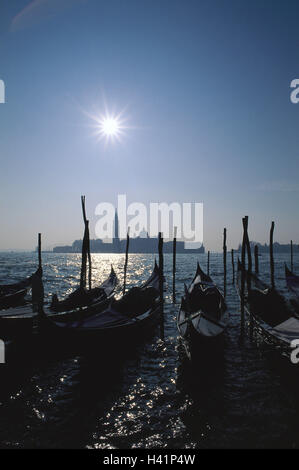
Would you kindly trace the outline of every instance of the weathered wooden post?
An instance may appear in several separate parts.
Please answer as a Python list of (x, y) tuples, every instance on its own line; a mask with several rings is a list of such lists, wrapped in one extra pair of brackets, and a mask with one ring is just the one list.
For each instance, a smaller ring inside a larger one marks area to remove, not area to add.
[(126, 248), (125, 258), (124, 271), (124, 277), (123, 292), (123, 296), (125, 293), (126, 289), (126, 285), (127, 267), (128, 261), (129, 243), (130, 240), (129, 235), (130, 231), (130, 227), (128, 227), (127, 235)]
[(175, 283), (176, 281), (176, 251), (177, 231), (177, 227), (174, 227), (174, 231), (173, 246), (173, 302), (175, 305), (176, 301)]
[(86, 287), (86, 274), (87, 258), (88, 256), (89, 272), (88, 280), (89, 284), (89, 289), (91, 289), (92, 279), (92, 271), (91, 258), (90, 247), (89, 226), (89, 222), (86, 217), (85, 200), (85, 196), (81, 196), (81, 203), (82, 207), (83, 219), (85, 227), (82, 248), (82, 258), (81, 277), (81, 281), (82, 287)]
[(209, 276), (210, 272), (210, 251), (208, 251), (207, 258), (207, 273)]
[(41, 246), (41, 233), (38, 233), (38, 256), (39, 268), (37, 272), (32, 275), (32, 300), (33, 312), (38, 312), (39, 316), (43, 315), (44, 292), (42, 277), (42, 269)]
[(245, 267), (246, 245), (246, 240), (245, 231), (248, 218), (244, 217), (242, 220), (243, 226), (243, 238), (242, 242), (241, 263), (241, 270), (242, 268), (241, 275), (241, 288), (240, 292), (241, 302), (241, 337), (243, 336), (245, 328), (245, 279), (246, 275), (245, 271)]
[(159, 264), (159, 283), (160, 305), (160, 329), (161, 339), (164, 340), (164, 293), (163, 289), (164, 281), (164, 270), (163, 249), (163, 235), (160, 231), (159, 233), (158, 242)]
[(91, 259), (90, 244), (89, 225), (89, 221), (87, 221), (87, 238), (86, 243), (87, 247), (88, 265), (88, 282), (89, 290), (91, 290), (92, 284), (92, 268)]
[(274, 265), (273, 246), (273, 237), (274, 229), (275, 225), (273, 221), (272, 222), (270, 232), (270, 260), (271, 278), (271, 285), (273, 289), (275, 288), (274, 269)]
[(291, 270), (293, 273), (293, 242), (291, 239)]
[(232, 269), (232, 282), (234, 285), (235, 281), (235, 270), (234, 255), (234, 249), (232, 249), (231, 252)]
[(226, 297), (226, 289), (227, 271), (227, 248), (226, 244), (227, 232), (226, 228), (224, 228), (223, 237), (223, 257), (224, 275), (224, 297)]
[(82, 248), (81, 267), (80, 282), (80, 286), (81, 288), (85, 288), (86, 286), (86, 277), (87, 257), (87, 229), (85, 224), (84, 234), (82, 242)]
[(41, 233), (38, 233), (38, 255), (39, 269), (43, 268), (42, 267), (41, 249)]
[(86, 285), (86, 276), (87, 256), (87, 223), (85, 209), (85, 196), (81, 196), (81, 203), (83, 215), (84, 225), (84, 234), (82, 242), (82, 251), (81, 266), (80, 283), (80, 287), (85, 289)]
[[(250, 293), (251, 289), (251, 285), (252, 265), (252, 258), (250, 242), (248, 232), (248, 216), (246, 216), (245, 221), (245, 228), (244, 226), (245, 234), (245, 241), (247, 250), (248, 264), (247, 285), (247, 293)], [(253, 319), (250, 311), (249, 323), (250, 329), (250, 338), (252, 338), (253, 332)]]
[(251, 284), (252, 264), (252, 258), (250, 242), (248, 234), (248, 216), (246, 216), (245, 238), (246, 247), (247, 251), (248, 265), (248, 269), (247, 284), (248, 290), (249, 292), (251, 288)]
[(258, 245), (255, 245), (254, 250), (255, 266), (255, 273), (258, 274), (259, 272), (259, 258), (258, 260), (259, 254), (258, 249)]

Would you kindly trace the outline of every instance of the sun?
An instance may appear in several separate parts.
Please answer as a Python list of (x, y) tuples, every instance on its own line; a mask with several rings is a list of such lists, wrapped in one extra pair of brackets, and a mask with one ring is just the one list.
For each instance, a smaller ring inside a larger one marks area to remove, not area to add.
[(125, 129), (128, 128), (124, 125), (126, 120), (122, 117), (121, 113), (116, 115), (106, 112), (105, 114), (95, 118), (95, 131), (99, 139), (100, 140), (105, 139), (106, 143), (116, 141), (120, 142), (122, 137), (124, 137)]
[(115, 136), (119, 133), (120, 129), (120, 124), (116, 118), (114, 118), (104, 117), (100, 123), (100, 130), (104, 135), (108, 137), (111, 136)]
[(122, 143), (125, 138), (127, 134), (127, 130), (132, 129), (132, 127), (127, 125), (128, 117), (125, 113), (125, 109), (117, 113), (113, 111), (109, 111), (106, 105), (103, 113), (100, 113), (99, 110), (95, 110), (92, 114), (88, 112), (85, 113), (93, 123), (88, 126), (94, 129), (92, 135), (99, 141), (105, 140), (105, 144)]

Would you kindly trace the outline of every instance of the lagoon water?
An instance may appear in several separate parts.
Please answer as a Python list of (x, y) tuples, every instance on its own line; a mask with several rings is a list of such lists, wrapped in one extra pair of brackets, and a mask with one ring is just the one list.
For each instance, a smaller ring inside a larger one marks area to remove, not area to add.
[[(238, 298), (232, 282), (231, 267), (228, 261), (227, 300), (230, 316), (230, 322), (217, 367), (208, 367), (208, 357), (199, 364), (190, 365), (179, 342), (175, 319), (179, 305), (172, 304), (172, 256), (165, 255), (165, 274), (169, 288), (166, 294), (165, 315), (165, 341), (159, 339), (159, 329), (136, 349), (120, 350), (118, 357), (112, 359), (96, 348), (91, 352), (68, 351), (66, 355), (55, 354), (55, 343), (45, 358), (37, 349), (29, 361), (21, 357), (13, 364), (0, 364), (0, 448), (97, 448), (101, 449), (126, 448), (224, 448), (299, 447), (299, 368), (290, 365), (288, 360), (281, 361), (271, 348), (257, 339), (240, 341), (240, 315)], [(53, 291), (62, 297), (78, 285), (81, 257), (75, 254), (60, 254), (44, 253), (43, 257), (44, 281), (47, 301)], [(32, 273), (36, 268), (36, 253), (1, 253), (0, 258), (0, 282), (12, 282)], [(93, 283), (101, 282), (110, 271), (111, 262), (122, 281), (124, 255), (92, 254)], [(131, 254), (128, 259), (128, 286), (137, 285), (148, 277), (153, 265), (154, 255)], [(189, 283), (196, 269), (197, 256), (190, 254), (177, 256), (177, 302), (184, 291), (184, 283)], [(222, 254), (211, 254), (211, 274), (218, 286), (223, 287)], [(283, 261), (289, 261), (288, 255), (275, 255), (276, 285), (285, 292)], [(269, 281), (269, 258), (264, 253), (260, 258), (261, 279)], [(206, 255), (200, 255), (199, 260), (205, 270)], [(295, 270), (299, 273), (299, 257), (295, 255)]]

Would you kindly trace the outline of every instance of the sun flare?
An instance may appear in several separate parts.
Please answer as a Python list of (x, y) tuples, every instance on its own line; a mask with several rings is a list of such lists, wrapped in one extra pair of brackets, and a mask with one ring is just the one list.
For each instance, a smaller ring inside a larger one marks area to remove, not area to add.
[(100, 128), (103, 134), (104, 134), (107, 136), (116, 136), (118, 133), (120, 129), (120, 126), (118, 121), (114, 118), (109, 118), (109, 117), (103, 119), (100, 125)]
[(107, 113), (96, 119), (96, 132), (100, 140), (105, 139), (106, 143), (110, 141), (116, 141), (120, 142), (122, 137), (124, 137), (124, 132), (126, 128), (124, 125), (124, 119), (121, 118), (121, 114), (117, 115), (112, 115)]
[(90, 113), (86, 113), (87, 115), (94, 123), (90, 125), (94, 130), (93, 135), (100, 141), (104, 140), (106, 144), (111, 144), (117, 142), (121, 143), (126, 138), (127, 130), (133, 128), (127, 125), (128, 120), (128, 116), (125, 115), (125, 110), (118, 112), (120, 113), (110, 112), (105, 105), (105, 111), (102, 113), (98, 112)]

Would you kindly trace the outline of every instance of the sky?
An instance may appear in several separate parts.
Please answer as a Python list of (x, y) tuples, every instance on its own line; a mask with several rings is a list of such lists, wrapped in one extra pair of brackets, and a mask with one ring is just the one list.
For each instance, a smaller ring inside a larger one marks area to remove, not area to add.
[[(0, 78), (5, 84), (5, 103), (0, 105), (0, 214), (1, 220), (0, 249), (32, 249), (36, 244), (37, 233), (42, 231), (44, 247), (71, 243), (83, 235), (80, 195), (86, 194), (87, 213), (91, 227), (91, 238), (95, 238), (96, 206), (102, 202), (116, 203), (118, 194), (126, 194), (128, 202), (204, 202), (204, 244), (209, 250), (221, 251), (223, 227), (227, 228), (228, 248), (236, 247), (241, 239), (243, 215), (249, 215), (249, 238), (263, 243), (268, 241), (271, 221), (276, 221), (275, 239), (280, 242), (298, 241), (299, 104), (290, 102), (291, 81), (299, 77), (298, 1), (265, 0), (125, 0), (0, 0)], [(92, 116), (101, 116), (107, 108), (110, 113), (122, 113), (126, 128), (120, 142), (99, 141)]]

